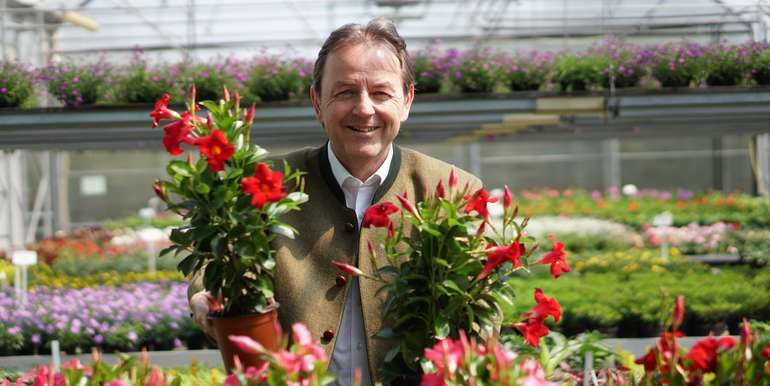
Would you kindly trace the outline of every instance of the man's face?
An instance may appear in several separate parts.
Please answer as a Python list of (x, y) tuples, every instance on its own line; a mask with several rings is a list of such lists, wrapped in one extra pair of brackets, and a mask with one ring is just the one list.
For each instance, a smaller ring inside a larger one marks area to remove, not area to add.
[(376, 44), (368, 45), (362, 44), (342, 48), (331, 53), (327, 58), (324, 70), (319, 98), (312, 89), (310, 93), (317, 119), (321, 122), (330, 140), (336, 156), (348, 168), (358, 165), (384, 161), (389, 146), (398, 134), (401, 122), (407, 119), (414, 93), (413, 86), (405, 96), (403, 88), (401, 70), (397, 56), (389, 49)]

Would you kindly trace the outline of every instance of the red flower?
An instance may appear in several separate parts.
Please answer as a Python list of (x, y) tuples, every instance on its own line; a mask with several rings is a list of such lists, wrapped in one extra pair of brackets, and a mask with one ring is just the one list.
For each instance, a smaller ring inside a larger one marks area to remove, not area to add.
[(422, 375), (421, 380), (420, 386), (442, 386), (446, 385), (444, 378), (442, 374), (434, 373), (427, 373)]
[(216, 172), (223, 170), (225, 161), (231, 158), (235, 151), (235, 146), (229, 143), (225, 135), (222, 131), (215, 129), (214, 128), (209, 136), (198, 138), (195, 142), (195, 144), (199, 149), (202, 155), (206, 157), (209, 167)]
[(256, 168), (254, 177), (245, 177), (241, 182), (241, 190), (246, 193), (252, 195), (251, 205), (261, 209), (266, 203), (279, 201), (288, 194), (283, 190), (282, 182), (284, 173), (271, 170), (265, 163), (259, 163)]
[(247, 127), (251, 126), (254, 120), (255, 116), (255, 105), (256, 104), (252, 103), (246, 112), (244, 116), (244, 123)]
[(466, 353), (461, 342), (447, 338), (438, 341), (432, 348), (424, 348), (424, 357), (435, 365), (438, 373), (446, 375), (454, 374), (461, 365), (462, 365), (463, 359)]
[(168, 103), (170, 98), (169, 94), (164, 93), (161, 99), (157, 100), (155, 104), (154, 109), (150, 114), (152, 121), (152, 129), (158, 126), (160, 120), (181, 119), (179, 113), (167, 108)]
[(362, 221), (362, 227), (367, 228), (372, 226), (377, 227), (388, 227), (390, 223), (389, 215), (398, 212), (399, 208), (390, 202), (386, 201), (381, 203), (370, 206), (364, 214)]
[(529, 318), (522, 322), (516, 324), (515, 326), (524, 336), (526, 343), (527, 343), (534, 347), (539, 347), (539, 342), (541, 338), (545, 336), (549, 333), (549, 329), (543, 324), (543, 320), (538, 318)]
[(673, 313), (673, 330), (678, 330), (681, 325), (683, 321), (685, 310), (684, 296), (681, 295), (677, 296)]
[(362, 271), (358, 268), (352, 265), (335, 261), (331, 262), (341, 271), (352, 276), (358, 276), (363, 274), (363, 271)]
[(467, 203), (465, 207), (465, 212), (468, 213), (475, 211), (486, 221), (489, 215), (487, 208), (487, 203), (492, 203), (497, 202), (497, 198), (495, 197), (490, 198), (488, 193), (484, 188), (480, 188), (470, 196), (465, 197)]
[(507, 185), (504, 185), (503, 203), (503, 207), (506, 209), (510, 207), (512, 203), (512, 194)]
[(389, 239), (391, 239), (396, 236), (395, 235), (396, 231), (394, 223), (390, 222), (387, 227), (387, 238)]
[(194, 118), (188, 113), (186, 112), (182, 114), (179, 120), (164, 127), (164, 137), (162, 141), (168, 153), (175, 156), (180, 154), (183, 152), (180, 145), (183, 143), (191, 144), (195, 141), (190, 135), (194, 127), (191, 123)]
[(545, 296), (540, 288), (536, 288), (534, 297), (537, 303), (533, 310), (529, 311), (533, 317), (544, 319), (548, 316), (552, 316), (555, 322), (559, 322), (561, 314), (561, 306), (555, 298), (550, 298)]
[(770, 361), (770, 344), (768, 344), (763, 350), (760, 355), (769, 361)]
[(645, 355), (635, 360), (635, 364), (643, 364), (646, 372), (653, 372), (657, 364), (656, 354), (654, 349), (650, 349)]
[(516, 241), (509, 246), (498, 246), (491, 249), (487, 252), (487, 261), (478, 277), (480, 279), (485, 278), (494, 270), (507, 261), (511, 262), (514, 269), (522, 266), (520, 258), (525, 252), (525, 246)]
[(735, 345), (734, 339), (727, 337), (723, 337), (717, 340), (711, 337), (708, 337), (697, 342), (696, 343), (687, 355), (686, 358), (692, 361), (690, 365), (690, 370), (701, 370), (704, 372), (712, 372), (716, 371), (718, 352), (720, 347), (727, 351)]
[(543, 256), (538, 262), (540, 264), (551, 264), (550, 271), (553, 278), (557, 278), (564, 272), (570, 272), (570, 269), (566, 260), (566, 256), (564, 252), (564, 244), (558, 241), (552, 234), (549, 238), (555, 243), (552, 251)]

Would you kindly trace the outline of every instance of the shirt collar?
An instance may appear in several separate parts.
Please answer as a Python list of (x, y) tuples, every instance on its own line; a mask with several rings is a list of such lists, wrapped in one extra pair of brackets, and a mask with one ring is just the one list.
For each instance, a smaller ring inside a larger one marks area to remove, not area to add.
[[(343, 186), (344, 182), (350, 178), (360, 181), (355, 177), (343, 166), (334, 153), (329, 140), (327, 143), (327, 150), (329, 161), (333, 175), (339, 186)], [(388, 149), (388, 155), (383, 163), (375, 172), (375, 173), (362, 183), (366, 184), (372, 182), (374, 178), (378, 178), (377, 183), (379, 184), (386, 180), (389, 172), (391, 163), (393, 156), (393, 144), (391, 143)]]

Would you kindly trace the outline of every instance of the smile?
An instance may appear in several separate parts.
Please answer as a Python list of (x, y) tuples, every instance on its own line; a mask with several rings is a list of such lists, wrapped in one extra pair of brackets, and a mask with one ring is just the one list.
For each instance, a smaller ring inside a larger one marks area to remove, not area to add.
[(366, 133), (374, 131), (378, 129), (380, 127), (376, 126), (346, 126), (350, 129), (354, 131), (362, 133)]

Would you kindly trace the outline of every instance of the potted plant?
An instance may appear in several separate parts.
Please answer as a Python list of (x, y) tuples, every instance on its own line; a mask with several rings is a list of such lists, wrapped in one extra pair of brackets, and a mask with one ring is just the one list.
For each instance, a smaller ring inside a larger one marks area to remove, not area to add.
[(549, 52), (518, 52), (511, 58), (506, 59), (502, 71), (502, 76), (506, 84), (513, 91), (537, 91), (544, 83), (553, 65), (554, 55)]
[(28, 105), (30, 100), (34, 98), (34, 90), (33, 77), (31, 72), (25, 65), (12, 62), (4, 61), (0, 63), (0, 108), (13, 108)]
[[(504, 216), (501, 224), (492, 225), (487, 204), (498, 201), (482, 188), (472, 192), (457, 187), (457, 180), (452, 170), (446, 188), (442, 180), (428, 199), (415, 205), (406, 196), (397, 196), (402, 209), (387, 201), (372, 206), (364, 214), (362, 227), (387, 227), (387, 236), (381, 244), (369, 243), (370, 260), (377, 270), (371, 274), (365, 274), (356, 268), (340, 263), (334, 263), (345, 273), (359, 275), (382, 283), (378, 293), (384, 293), (383, 328), (375, 337), (394, 341), (398, 344), (385, 356), (383, 375), (387, 380), (419, 375), (421, 365), (414, 360), (439, 340), (451, 337), (456, 339), (463, 330), (472, 338), (492, 336), (501, 324), (514, 323), (512, 287), (506, 282), (514, 271), (530, 269), (528, 260), (538, 247), (522, 232), (528, 220), (515, 219), (519, 210), (512, 203), (512, 195), (506, 187), (503, 197)], [(535, 296), (539, 305), (533, 311), (525, 313), (516, 326), (529, 343), (536, 346), (540, 338), (549, 332), (544, 323), (546, 317), (551, 314), (555, 321), (559, 321), (560, 309), (555, 299), (547, 298), (538, 289)], [(550, 265), (554, 279), (570, 269), (565, 258), (563, 243), (555, 242), (553, 250), (541, 256), (537, 263)], [(401, 217), (399, 224), (390, 221), (390, 216), (400, 211)]]
[(561, 91), (568, 92), (580, 92), (590, 90), (599, 84), (601, 80), (602, 66), (601, 59), (595, 56), (584, 53), (576, 54), (564, 53), (556, 57), (554, 65), (553, 77), (552, 82), (561, 86)]
[[(179, 156), (186, 152), (182, 145), (193, 147), (185, 160), (172, 159), (166, 167), (170, 180), (154, 182), (155, 193), (167, 203), (170, 210), (182, 216), (188, 223), (173, 230), (169, 240), (174, 244), (160, 254), (171, 252), (186, 254), (177, 267), (185, 275), (192, 275), (202, 282), (203, 288), (221, 303), (211, 315), (226, 368), (232, 370), (234, 353), (245, 364), (258, 364), (259, 357), (236, 351), (228, 339), (229, 335), (248, 335), (269, 349), (277, 348), (277, 339), (274, 328), (277, 306), (274, 302), (272, 277), (275, 263), (270, 241), (279, 235), (293, 237), (295, 230), (279, 220), (282, 214), (299, 209), (299, 205), (307, 200), (307, 195), (302, 192), (301, 173), (284, 165), (283, 171), (274, 170), (265, 158), (267, 151), (250, 141), (250, 129), (255, 113), (254, 104), (245, 112), (240, 110), (238, 93), (231, 99), (225, 87), (223, 98), (218, 103), (211, 101), (196, 102), (194, 86), (187, 99), (187, 111), (181, 114), (168, 108), (168, 94), (158, 101), (151, 115), (155, 127), (161, 119), (173, 121), (164, 127), (163, 145), (172, 156)], [(285, 188), (289, 185), (300, 187), (298, 191), (290, 192)]]
[(668, 87), (672, 88), (683, 87), (688, 87), (695, 79), (700, 69), (699, 60), (703, 55), (703, 47), (694, 43), (680, 46), (666, 45), (658, 47), (650, 58), (651, 64), (651, 71), (653, 75), (660, 83), (662, 87)]

